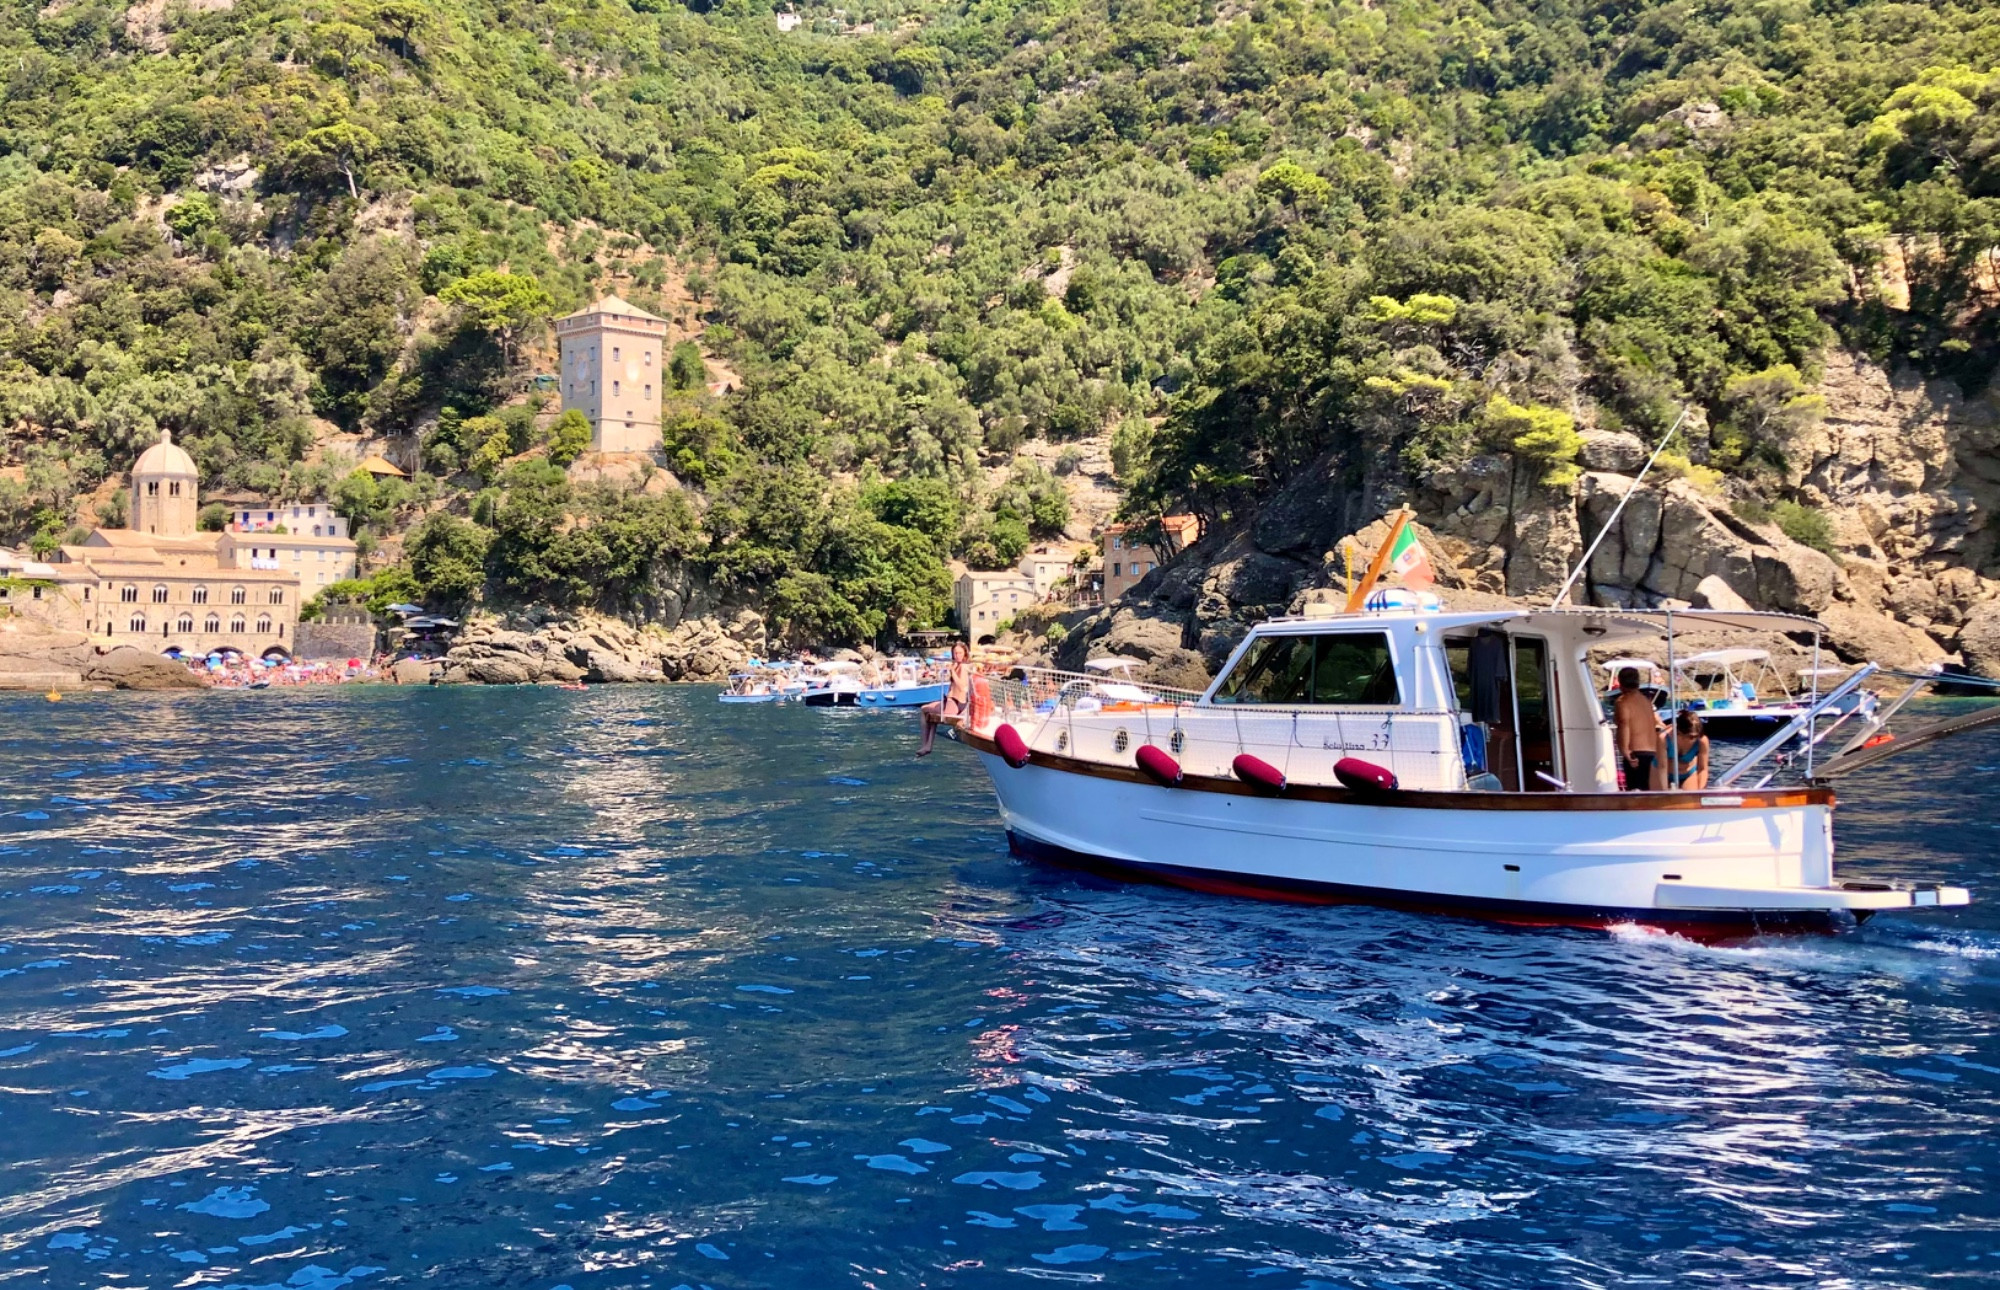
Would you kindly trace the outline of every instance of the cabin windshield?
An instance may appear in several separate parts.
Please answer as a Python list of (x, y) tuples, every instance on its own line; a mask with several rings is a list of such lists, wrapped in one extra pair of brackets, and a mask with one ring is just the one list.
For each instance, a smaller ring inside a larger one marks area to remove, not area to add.
[(1265, 636), (1253, 643), (1214, 694), (1213, 702), (1228, 704), (1314, 704), (1356, 706), (1400, 706), (1401, 693), (1386, 632), (1351, 632), (1338, 634)]

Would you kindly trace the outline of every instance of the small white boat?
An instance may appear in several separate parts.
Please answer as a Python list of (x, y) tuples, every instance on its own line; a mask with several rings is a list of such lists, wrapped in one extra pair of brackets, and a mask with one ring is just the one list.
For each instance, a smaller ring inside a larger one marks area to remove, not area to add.
[(718, 701), (727, 704), (757, 704), (783, 702), (798, 697), (805, 689), (804, 683), (796, 677), (794, 668), (784, 664), (759, 665), (753, 664), (750, 670), (732, 674), (725, 692), (718, 696)]
[(799, 696), (807, 706), (821, 707), (837, 706), (848, 707), (855, 706), (863, 687), (859, 678), (860, 666), (852, 661), (836, 660), (812, 665), (803, 674), (804, 688)]
[[(1701, 715), (1707, 734), (1717, 738), (1763, 738), (1788, 724), (1811, 706), (1815, 696), (1837, 685), (1850, 669), (1825, 667), (1800, 669), (1798, 695), (1789, 695), (1770, 702), (1760, 697), (1760, 690), (1782, 690), (1767, 651), (1753, 648), (1729, 648), (1698, 653), (1675, 661), (1675, 694), (1689, 693), (1692, 697), (1675, 699), (1681, 707), (1693, 708)], [(1827, 710), (1834, 714), (1871, 715), (1879, 702), (1874, 694), (1856, 688)], [(1671, 709), (1662, 714), (1671, 720)]]
[[(1673, 630), (1820, 631), (1814, 620), (1764, 613), (1573, 609), (1442, 612), (1391, 597), (1385, 610), (1270, 620), (1255, 627), (1204, 693), (1131, 684), (1131, 693), (1104, 694), (1106, 668), (1085, 674), (1027, 671), (1020, 680), (977, 680), (970, 712), (950, 729), (989, 770), (1009, 837), (1018, 852), (1198, 889), (1321, 903), (1360, 902), (1463, 913), (1520, 923), (1598, 926), (1632, 922), (1713, 938), (1766, 930), (1833, 930), (1883, 911), (1968, 903), (1963, 887), (1840, 882), (1834, 873), (1833, 794), (1827, 787), (1743, 782), (1789, 729), (1699, 791), (1620, 792), (1614, 746), (1585, 657), (1591, 646), (1658, 639)], [(1798, 724), (1815, 749), (1841, 720), (1828, 714), (1875, 670), (1870, 664), (1842, 681)]]

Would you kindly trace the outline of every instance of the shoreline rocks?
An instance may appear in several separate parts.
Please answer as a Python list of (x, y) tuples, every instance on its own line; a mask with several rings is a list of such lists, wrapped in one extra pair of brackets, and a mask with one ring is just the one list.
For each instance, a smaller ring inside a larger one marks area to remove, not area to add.
[(207, 680), (175, 660), (130, 645), (108, 645), (97, 642), (83, 632), (52, 628), (29, 619), (0, 620), (0, 689), (88, 689), (168, 690), (209, 688)]
[(761, 617), (747, 607), (725, 619), (713, 615), (682, 619), (670, 629), (652, 623), (639, 628), (618, 619), (591, 613), (560, 619), (532, 610), (510, 615), (479, 617), (468, 623), (442, 658), (430, 664), (399, 663), (394, 670), (398, 683), (423, 683), (434, 677), (443, 684), (522, 684), (543, 682), (613, 684), (722, 681), (765, 649), (765, 629)]

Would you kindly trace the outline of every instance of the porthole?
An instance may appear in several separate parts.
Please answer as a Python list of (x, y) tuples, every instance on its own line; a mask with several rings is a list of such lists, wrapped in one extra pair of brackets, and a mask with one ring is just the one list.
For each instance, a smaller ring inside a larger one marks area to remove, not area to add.
[(1185, 732), (1179, 729), (1175, 729), (1170, 736), (1169, 744), (1170, 750), (1175, 756), (1179, 756), (1183, 750), (1185, 742)]
[(1126, 730), (1120, 728), (1115, 732), (1113, 746), (1115, 754), (1122, 754), (1128, 749), (1129, 739)]
[(1068, 740), (1067, 731), (1059, 731), (1055, 745), (1056, 751), (1060, 753), (1066, 751)]

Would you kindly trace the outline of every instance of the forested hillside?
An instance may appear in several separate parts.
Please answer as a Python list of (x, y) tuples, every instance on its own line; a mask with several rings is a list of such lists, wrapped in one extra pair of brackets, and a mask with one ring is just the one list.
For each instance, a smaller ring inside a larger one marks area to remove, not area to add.
[[(51, 0), (0, 0), (0, 537), (51, 545), (90, 516), (78, 502), (166, 426), (196, 456), (209, 490), (335, 491), (357, 521), (386, 534), (425, 516), (406, 547), (420, 593), (631, 603), (669, 562), (763, 591), (773, 617), (796, 633), (862, 638), (944, 612), (943, 557), (1002, 560), (1065, 518), (1059, 482), (1027, 466), (996, 490), (977, 471), (1033, 440), (1109, 433), (1132, 509), (1239, 513), (1329, 446), (1348, 440), (1412, 475), (1483, 449), (1519, 454), (1558, 486), (1573, 474), (1579, 424), (1656, 435), (1693, 404), (1674, 462), (1781, 496), (1787, 433), (1816, 414), (1815, 367), (1832, 337), (1976, 387), (2000, 353), (2000, 12), (1985, 4), (1755, 0), (1502, 3), (859, 0), (843, 8), (654, 0)], [(695, 347), (683, 345), (664, 448), (689, 492), (650, 496), (577, 488), (556, 468), (576, 447), (512, 398), (548, 318), (611, 288), (676, 320), (734, 379), (711, 394)], [(425, 475), (379, 488), (309, 454), (316, 418), (371, 435), (420, 434)]]

